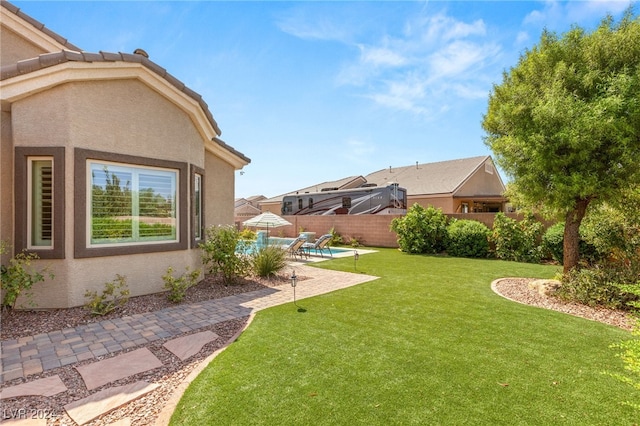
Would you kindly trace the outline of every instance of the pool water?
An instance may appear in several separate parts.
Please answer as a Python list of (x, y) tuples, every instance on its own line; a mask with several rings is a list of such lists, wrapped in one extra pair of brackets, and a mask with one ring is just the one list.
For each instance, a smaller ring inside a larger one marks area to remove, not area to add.
[[(260, 250), (263, 247), (267, 245), (287, 246), (296, 239), (294, 238), (268, 237), (268, 242), (265, 242), (264, 239), (259, 239), (252, 241), (242, 241), (239, 245), (237, 251), (249, 254), (253, 254)], [(340, 253), (352, 252), (354, 249), (331, 247), (331, 253), (335, 254)], [(325, 248), (321, 251), (324, 253), (329, 254), (329, 250)], [(314, 249), (310, 254), (316, 254)], [(321, 253), (318, 250), (318, 255)]]

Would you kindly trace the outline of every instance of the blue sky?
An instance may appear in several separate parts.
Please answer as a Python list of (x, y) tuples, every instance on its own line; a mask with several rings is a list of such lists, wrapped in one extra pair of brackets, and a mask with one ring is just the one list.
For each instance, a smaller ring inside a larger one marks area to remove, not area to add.
[(574, 24), (592, 30), (608, 12), (618, 19), (630, 1), (353, 1), (260, 1), (197, 1), (70, 1), (62, 2), (12, 1), (16, 6), (86, 51), (133, 52), (137, 47), (145, 50), (155, 62), (203, 96), (222, 131), (223, 140), (253, 160), (236, 177), (236, 198), (261, 194), (270, 197), (318, 183), (392, 167), (492, 154), (483, 143), (482, 119), (492, 85), (501, 81), (503, 71), (516, 64), (520, 54), (538, 42), (543, 28), (562, 34)]

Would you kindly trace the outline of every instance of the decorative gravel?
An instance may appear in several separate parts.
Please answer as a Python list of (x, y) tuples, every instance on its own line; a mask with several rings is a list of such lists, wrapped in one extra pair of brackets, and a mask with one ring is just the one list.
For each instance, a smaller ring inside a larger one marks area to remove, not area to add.
[[(160, 339), (149, 344), (131, 348), (96, 358), (100, 360), (110, 358), (145, 346), (163, 363), (162, 367), (117, 381), (96, 389), (88, 391), (80, 375), (74, 367), (88, 364), (97, 361), (93, 359), (43, 372), (25, 379), (17, 379), (1, 384), (0, 389), (57, 374), (69, 390), (50, 397), (31, 396), (2, 400), (2, 421), (15, 416), (47, 418), (47, 425), (76, 425), (62, 408), (67, 404), (113, 386), (119, 386), (142, 380), (160, 385), (157, 389), (143, 397), (134, 401), (87, 424), (97, 426), (108, 425), (122, 419), (129, 418), (132, 425), (154, 425), (157, 417), (175, 390), (201, 362), (217, 350), (227, 345), (246, 325), (249, 317), (223, 322), (193, 332), (209, 330), (218, 335), (218, 339), (204, 346), (198, 354), (183, 362), (162, 346), (165, 342), (174, 338)], [(1, 340), (18, 338), (123, 316), (155, 311), (176, 305), (168, 300), (165, 293), (130, 298), (124, 307), (101, 317), (91, 316), (84, 307), (44, 311), (24, 311), (2, 312)], [(183, 303), (190, 303), (219, 298), (270, 287), (289, 285), (289, 277), (283, 274), (269, 279), (256, 278), (244, 280), (235, 285), (223, 285), (220, 280), (209, 276), (190, 289)], [(299, 281), (308, 278), (299, 276)]]
[(632, 330), (636, 323), (636, 319), (631, 313), (619, 310), (592, 307), (573, 302), (568, 302), (552, 296), (542, 296), (535, 290), (529, 289), (528, 284), (535, 280), (526, 278), (506, 278), (495, 281), (492, 285), (492, 289), (498, 294), (506, 298), (523, 304), (530, 305), (553, 310), (588, 319), (601, 322), (628, 330)]

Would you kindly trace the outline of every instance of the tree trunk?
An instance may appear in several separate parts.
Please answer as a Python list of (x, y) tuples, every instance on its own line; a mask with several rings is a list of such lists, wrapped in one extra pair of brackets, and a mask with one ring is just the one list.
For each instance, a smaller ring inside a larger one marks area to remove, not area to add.
[(579, 231), (580, 225), (585, 215), (588, 206), (591, 200), (589, 199), (577, 199), (573, 209), (567, 212), (565, 222), (563, 248), (563, 273), (567, 273), (578, 265), (580, 259), (579, 246), (580, 238)]

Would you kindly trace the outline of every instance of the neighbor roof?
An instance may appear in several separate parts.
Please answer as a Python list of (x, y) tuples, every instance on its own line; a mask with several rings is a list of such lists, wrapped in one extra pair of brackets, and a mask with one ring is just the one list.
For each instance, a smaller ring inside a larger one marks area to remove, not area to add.
[(350, 176), (345, 178), (333, 181), (329, 181), (293, 191), (270, 198), (261, 201), (267, 203), (281, 201), (283, 197), (287, 195), (320, 192), (324, 189), (334, 188), (341, 189), (346, 189), (356, 187), (366, 183), (365, 177), (359, 176)]
[(488, 160), (493, 165), (490, 155), (474, 157), (408, 166), (403, 167), (383, 169), (365, 176), (367, 182), (382, 186), (386, 186), (392, 183), (398, 183), (401, 187), (406, 188), (409, 195), (446, 194), (453, 193), (480, 167)]
[[(285, 195), (289, 195), (319, 192), (324, 188), (337, 188), (342, 189), (358, 187), (365, 183), (380, 186), (387, 186), (392, 183), (396, 183), (407, 190), (407, 194), (411, 196), (446, 194), (453, 194), (481, 167), (488, 161), (494, 166), (490, 156), (478, 156), (468, 158), (421, 164), (380, 170), (364, 176), (353, 176), (339, 180), (327, 182), (277, 196), (262, 201), (267, 203), (281, 201)], [(358, 178), (358, 185), (348, 185), (345, 183), (354, 183)]]

